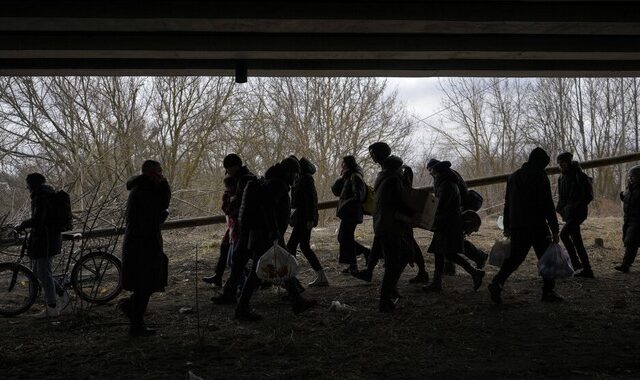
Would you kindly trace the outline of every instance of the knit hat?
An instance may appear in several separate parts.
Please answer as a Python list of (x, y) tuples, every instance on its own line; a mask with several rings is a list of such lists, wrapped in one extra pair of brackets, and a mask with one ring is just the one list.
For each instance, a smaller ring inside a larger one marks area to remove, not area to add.
[(240, 157), (236, 154), (235, 153), (231, 153), (224, 157), (223, 162), (223, 167), (226, 169), (236, 166), (242, 166), (242, 161)]
[(440, 162), (440, 161), (434, 158), (430, 158), (427, 164), (427, 169), (429, 169), (433, 168), (433, 166)]
[(368, 150), (372, 153), (372, 155), (376, 162), (381, 163), (388, 157), (391, 155), (391, 149), (387, 143), (381, 142), (377, 142), (369, 146)]
[(563, 152), (557, 156), (557, 162), (571, 162), (573, 158), (573, 157), (572, 153), (568, 152)]
[(442, 173), (451, 167), (451, 162), (447, 161), (438, 161), (438, 162), (434, 164), (431, 168), (433, 170), (434, 170), (439, 173)]

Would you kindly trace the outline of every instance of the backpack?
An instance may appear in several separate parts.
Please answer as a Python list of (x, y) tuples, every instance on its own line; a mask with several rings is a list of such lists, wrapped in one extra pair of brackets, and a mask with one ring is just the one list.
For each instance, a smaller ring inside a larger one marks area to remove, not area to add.
[(463, 200), (463, 210), (467, 210), (478, 211), (482, 206), (483, 202), (483, 198), (477, 191), (473, 190), (468, 190)]
[(69, 194), (63, 190), (59, 190), (52, 195), (51, 202), (51, 226), (56, 230), (61, 232), (73, 230), (73, 216), (71, 208), (71, 203)]
[(363, 212), (364, 214), (369, 215), (373, 215), (373, 214), (375, 210), (375, 193), (373, 187), (365, 183), (366, 191), (366, 195), (364, 201), (362, 202)]
[(262, 199), (263, 189), (266, 181), (262, 178), (254, 178), (249, 180), (246, 184), (243, 192), (242, 199), (238, 216), (238, 220), (241, 229), (252, 229), (261, 225), (260, 221), (263, 219), (261, 203)]
[[(593, 186), (593, 178), (589, 176), (583, 172), (578, 173), (578, 183), (580, 184), (582, 193), (587, 204), (591, 203), (594, 199)], [(580, 181), (580, 175), (584, 176), (583, 177), (583, 181)]]

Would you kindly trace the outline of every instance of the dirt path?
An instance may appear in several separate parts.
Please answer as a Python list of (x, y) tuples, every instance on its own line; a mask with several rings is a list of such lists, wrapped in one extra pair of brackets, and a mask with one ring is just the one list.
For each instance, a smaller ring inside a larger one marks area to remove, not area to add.
[[(381, 273), (379, 268), (371, 285), (338, 273), (334, 227), (318, 230), (312, 238), (322, 262), (327, 267), (331, 287), (323, 289), (308, 289), (305, 294), (318, 300), (321, 306), (296, 318), (276, 290), (259, 291), (252, 304), (266, 319), (258, 323), (239, 323), (232, 320), (232, 307), (213, 307), (209, 299), (214, 291), (195, 279), (195, 244), (199, 247), (198, 278), (204, 269), (212, 267), (217, 249), (212, 231), (173, 232), (166, 235), (167, 250), (171, 257), (170, 286), (167, 293), (153, 296), (147, 319), (162, 332), (156, 337), (135, 340), (127, 337), (125, 321), (111, 304), (82, 312), (76, 300), (75, 309), (54, 322), (37, 321), (25, 315), (17, 318), (0, 319), (0, 379), (80, 378), (85, 379), (182, 379), (189, 369), (206, 379), (223, 378), (526, 378), (640, 378), (640, 306), (640, 269), (626, 276), (613, 271), (613, 263), (621, 259), (620, 218), (603, 218), (588, 220), (584, 234), (597, 278), (593, 280), (570, 279), (559, 283), (558, 290), (566, 299), (566, 303), (550, 305), (540, 303), (541, 283), (535, 272), (535, 256), (531, 254), (518, 272), (510, 279), (505, 290), (505, 306), (493, 306), (484, 285), (479, 292), (472, 291), (470, 278), (462, 273), (446, 279), (444, 292), (440, 294), (423, 294), (419, 287), (407, 283), (416, 271), (408, 267), (400, 281), (401, 308), (391, 315), (377, 313), (377, 296)], [(487, 251), (499, 232), (491, 223), (487, 223), (472, 240)], [(329, 312), (329, 304), (337, 299), (356, 308), (353, 312)], [(303, 284), (314, 278), (305, 260), (301, 259)], [(422, 248), (430, 241), (430, 233), (419, 232), (418, 237)], [(198, 307), (199, 313), (179, 314), (180, 307)], [(603, 237), (606, 248), (593, 248), (594, 237)], [(365, 225), (358, 232), (365, 243), (372, 238), (361, 231), (371, 228)], [(487, 267), (488, 280), (495, 272), (495, 268)], [(196, 282), (199, 288), (199, 306), (195, 296)], [(433, 261), (431, 255), (426, 255), (430, 268)]]

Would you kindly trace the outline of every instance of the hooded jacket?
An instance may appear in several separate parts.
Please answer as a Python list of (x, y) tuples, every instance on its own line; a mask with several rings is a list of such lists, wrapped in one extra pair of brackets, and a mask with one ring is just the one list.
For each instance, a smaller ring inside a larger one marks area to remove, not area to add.
[(51, 186), (44, 184), (31, 194), (31, 218), (25, 221), (21, 224), (21, 228), (31, 228), (27, 249), (28, 256), (34, 259), (49, 257), (59, 254), (61, 250), (61, 237), (60, 232), (55, 229), (51, 220), (51, 204), (55, 191)]
[[(291, 209), (289, 193), (290, 187), (287, 181), (287, 171), (281, 163), (277, 163), (266, 170), (264, 180), (257, 180), (248, 184), (243, 198), (240, 215), (240, 225), (243, 230), (240, 237), (242, 241), (245, 227), (248, 235), (248, 248), (260, 250), (268, 247), (274, 240), (278, 240), (282, 243), (289, 221)], [(260, 255), (265, 252), (257, 251), (255, 253)]]
[(623, 202), (623, 209), (624, 213), (623, 220), (623, 239), (625, 246), (640, 246), (640, 183), (632, 184), (628, 185), (625, 191), (621, 195), (621, 199)]
[(332, 187), (332, 191), (334, 195), (339, 197), (339, 201), (335, 215), (343, 221), (359, 224), (363, 222), (363, 212), (362, 203), (366, 197), (367, 189), (363, 179), (363, 173), (360, 166), (356, 164), (356, 167), (346, 172), (343, 176), (336, 180)]
[(438, 199), (438, 203), (434, 219), (432, 230), (439, 233), (449, 236), (462, 238), (463, 234), (463, 230), (461, 214), (462, 208), (461, 197), (458, 184), (458, 177), (454, 171), (447, 167), (440, 170), (434, 182), (434, 193)]
[(294, 210), (291, 216), (290, 226), (306, 226), (309, 221), (314, 227), (317, 226), (319, 217), (318, 212), (318, 201), (317, 192), (313, 176), (316, 171), (315, 166), (307, 159), (303, 157), (299, 161), (301, 169), (301, 174), (291, 191), (291, 203)]
[(537, 147), (531, 153), (527, 162), (519, 169), (508, 177), (505, 195), (504, 218), (505, 233), (510, 234), (518, 229), (548, 235), (550, 227), (552, 234), (558, 234), (559, 228), (550, 186), (550, 182), (544, 168), (550, 163), (550, 158), (542, 148)]
[(401, 199), (401, 195), (403, 183), (402, 167), (403, 161), (398, 157), (393, 155), (386, 158), (383, 162), (382, 166), (383, 170), (379, 173), (374, 186), (375, 198), (374, 196), (375, 210), (373, 216), (374, 233), (377, 235), (382, 235), (403, 234), (406, 230), (406, 226), (398, 221), (396, 214), (402, 209)]
[(556, 208), (557, 212), (562, 216), (563, 220), (567, 222), (572, 221), (582, 222), (587, 218), (588, 212), (588, 203), (587, 196), (584, 191), (588, 184), (584, 182), (589, 180), (577, 161), (572, 161), (568, 170), (560, 175), (558, 179), (558, 194), (559, 198)]
[(163, 251), (163, 244), (160, 226), (167, 218), (171, 195), (169, 184), (166, 180), (158, 180), (142, 173), (129, 179), (126, 186), (129, 191), (126, 214), (126, 225), (123, 243), (122, 264), (122, 272), (123, 286), (124, 290), (152, 292), (163, 291), (167, 283), (168, 272), (168, 260)]

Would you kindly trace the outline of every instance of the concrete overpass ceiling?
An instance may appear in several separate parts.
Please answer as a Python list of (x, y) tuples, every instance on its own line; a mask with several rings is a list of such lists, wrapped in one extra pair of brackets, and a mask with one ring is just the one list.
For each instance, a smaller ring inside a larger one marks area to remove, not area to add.
[(636, 75), (640, 74), (640, 1), (460, 1), (388, 0), (296, 1), (151, 1), (62, 1), (52, 2), (30, 1), (5, 1), (0, 16), (0, 75), (233, 75), (237, 66), (247, 67), (249, 76), (276, 75), (296, 76), (315, 75), (342, 76), (601, 76)]

